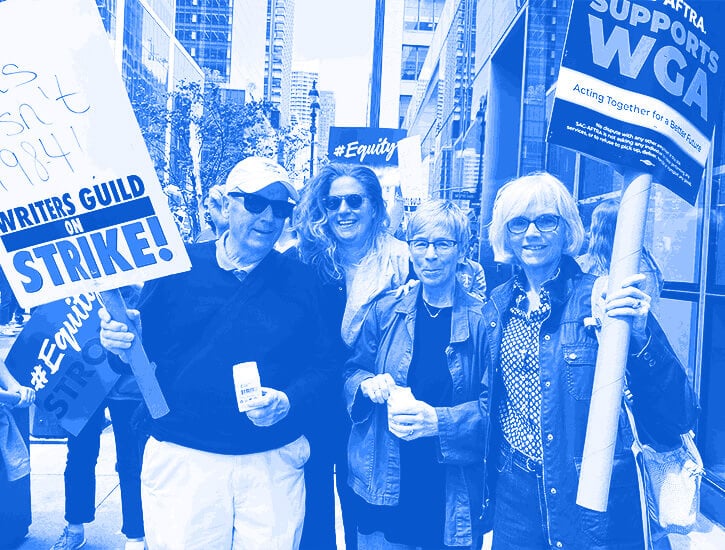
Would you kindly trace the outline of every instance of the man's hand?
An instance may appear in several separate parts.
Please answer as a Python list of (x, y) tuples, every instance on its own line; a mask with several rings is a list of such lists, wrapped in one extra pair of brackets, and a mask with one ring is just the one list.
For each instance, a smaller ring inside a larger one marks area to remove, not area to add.
[(438, 418), (434, 407), (420, 400), (413, 400), (403, 405), (392, 414), (389, 419), (389, 428), (392, 434), (401, 439), (409, 441), (423, 437), (438, 436)]
[(374, 377), (363, 380), (360, 385), (360, 389), (364, 396), (368, 397), (374, 403), (381, 404), (386, 402), (392, 390), (396, 385), (392, 377), (389, 373), (375, 375)]
[(253, 424), (259, 427), (267, 427), (272, 426), (286, 417), (290, 409), (289, 399), (285, 393), (276, 389), (263, 387), (262, 390), (262, 396), (253, 403), (254, 408), (246, 412), (246, 415)]
[[(134, 339), (134, 334), (131, 332), (126, 324), (113, 320), (108, 312), (104, 307), (99, 310), (100, 326), (101, 326), (100, 337), (101, 345), (107, 350), (119, 356), (123, 361), (128, 362), (126, 350), (130, 348)], [(141, 334), (140, 312), (129, 308), (126, 313), (129, 318), (133, 323), (138, 333)]]

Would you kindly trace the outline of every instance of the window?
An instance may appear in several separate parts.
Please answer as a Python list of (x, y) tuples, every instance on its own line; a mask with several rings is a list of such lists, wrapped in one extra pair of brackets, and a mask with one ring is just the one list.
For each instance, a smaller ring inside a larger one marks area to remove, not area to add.
[(402, 49), (401, 80), (417, 80), (421, 70), (427, 54), (428, 48), (427, 46), (412, 46), (404, 45)]

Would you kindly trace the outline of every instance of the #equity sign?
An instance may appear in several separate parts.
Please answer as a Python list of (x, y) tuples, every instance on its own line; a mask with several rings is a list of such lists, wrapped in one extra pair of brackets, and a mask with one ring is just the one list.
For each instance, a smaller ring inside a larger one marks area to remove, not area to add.
[(658, 0), (634, 2), (619, 0), (574, 0), (549, 129), (548, 141), (603, 159), (652, 174), (655, 181), (668, 187), (691, 203), (695, 200), (710, 148), (713, 128), (721, 113), (720, 104), (723, 81), (719, 65), (722, 42), (721, 17), (724, 12), (718, 2), (670, 0)]
[(330, 127), (328, 143), (328, 157), (333, 162), (339, 163), (360, 164), (370, 166), (398, 166), (398, 141), (405, 138), (407, 134), (405, 130), (386, 128), (352, 127), (334, 127)]
[(25, 308), (80, 294), (110, 289), (188, 270), (190, 264), (147, 151), (122, 82), (95, 3), (91, 0), (8, 0), (0, 4), (0, 96), (0, 263), (20, 302)]

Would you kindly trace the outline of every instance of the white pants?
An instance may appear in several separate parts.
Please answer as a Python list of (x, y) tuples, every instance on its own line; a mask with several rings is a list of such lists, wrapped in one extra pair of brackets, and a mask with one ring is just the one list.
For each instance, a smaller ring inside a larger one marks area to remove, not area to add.
[(279, 449), (248, 455), (225, 455), (205, 452), (150, 438), (145, 449), (141, 479), (146, 543), (149, 550), (296, 550), (299, 546), (304, 517), (305, 488), (303, 467), (309, 457), (310, 448), (306, 438), (302, 436), (295, 441)]

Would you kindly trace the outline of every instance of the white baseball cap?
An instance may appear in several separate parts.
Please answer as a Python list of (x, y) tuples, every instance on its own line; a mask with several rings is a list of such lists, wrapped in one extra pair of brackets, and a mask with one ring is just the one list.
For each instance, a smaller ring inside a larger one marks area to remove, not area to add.
[(286, 189), (290, 197), (295, 201), (299, 201), (299, 195), (291, 183), (287, 171), (272, 159), (263, 157), (253, 156), (241, 161), (234, 166), (227, 177), (224, 190), (228, 194), (234, 192), (255, 193), (266, 187), (275, 183), (281, 183)]

